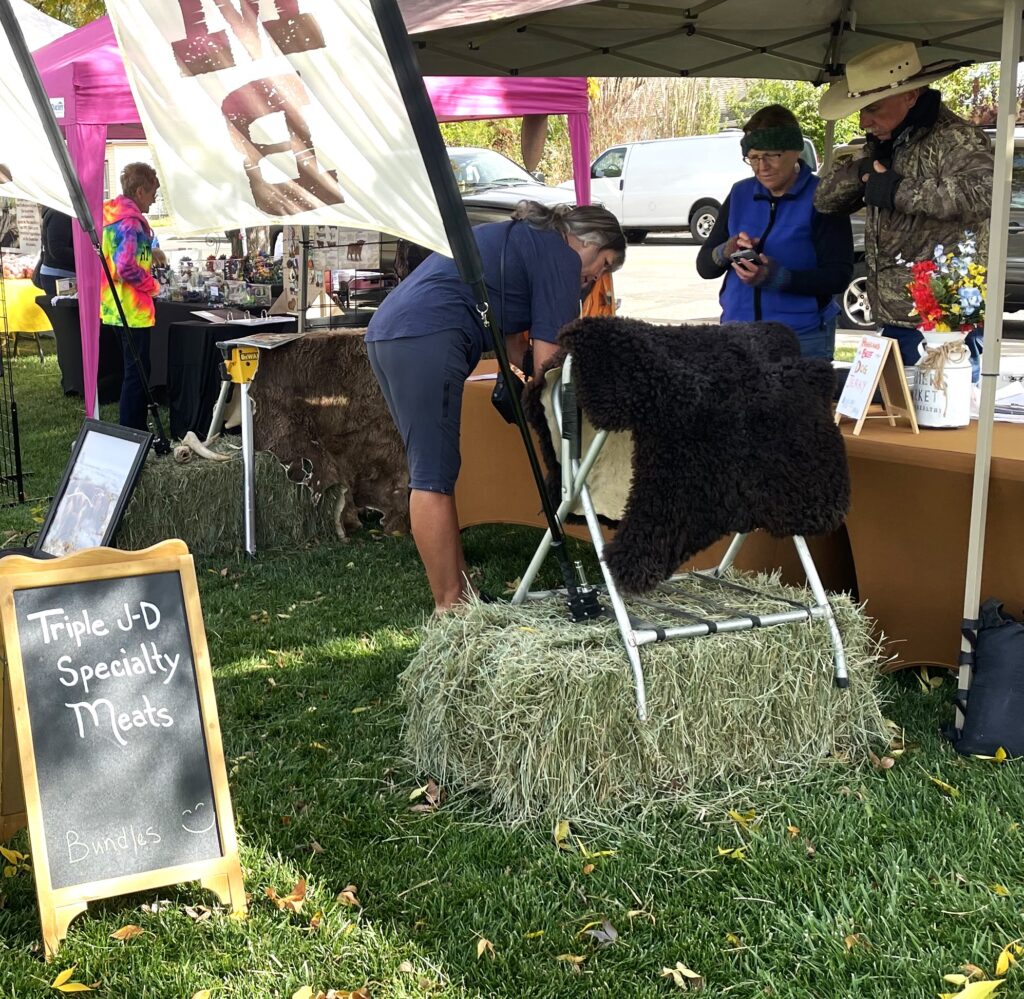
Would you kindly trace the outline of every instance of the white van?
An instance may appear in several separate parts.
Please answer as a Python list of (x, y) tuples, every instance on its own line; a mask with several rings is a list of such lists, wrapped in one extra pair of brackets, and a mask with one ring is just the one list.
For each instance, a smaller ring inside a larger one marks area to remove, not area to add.
[[(733, 184), (751, 175), (740, 151), (741, 129), (732, 129), (716, 134), (625, 143), (607, 149), (594, 160), (591, 167), (592, 200), (607, 207), (620, 221), (630, 242), (640, 242), (651, 231), (688, 229), (696, 242), (703, 243), (711, 233), (721, 207)], [(805, 138), (805, 149), (801, 157), (816, 171), (818, 164), (813, 144)]]

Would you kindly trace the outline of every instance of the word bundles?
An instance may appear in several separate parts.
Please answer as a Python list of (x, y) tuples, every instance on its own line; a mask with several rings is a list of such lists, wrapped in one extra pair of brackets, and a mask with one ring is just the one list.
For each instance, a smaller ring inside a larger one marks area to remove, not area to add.
[[(20, 772), (47, 954), (52, 956), (70, 921), (90, 900), (198, 878), (236, 908), (245, 906), (214, 696), (193, 564), (183, 543), (172, 541), (136, 554), (98, 548), (52, 561), (9, 558), (0, 563), (0, 606)], [(14, 777), (6, 760), (3, 782)]]

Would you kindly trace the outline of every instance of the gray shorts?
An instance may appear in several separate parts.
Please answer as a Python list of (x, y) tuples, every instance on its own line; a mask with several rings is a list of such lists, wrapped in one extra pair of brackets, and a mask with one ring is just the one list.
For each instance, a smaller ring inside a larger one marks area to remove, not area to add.
[(405, 446), (411, 489), (453, 495), (461, 463), (459, 447), (462, 397), (466, 379), (479, 359), (479, 350), (472, 336), (461, 330), (449, 330), (434, 334), (367, 342), (370, 363)]

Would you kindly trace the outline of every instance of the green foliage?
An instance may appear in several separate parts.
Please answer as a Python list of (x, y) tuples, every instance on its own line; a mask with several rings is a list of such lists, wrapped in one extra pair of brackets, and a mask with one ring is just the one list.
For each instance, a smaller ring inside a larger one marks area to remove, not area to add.
[[(993, 125), (996, 120), (998, 105), (998, 91), (1000, 75), (998, 63), (992, 62), (961, 68), (933, 85), (942, 93), (943, 100), (951, 110), (977, 125)], [(1024, 97), (1024, 85), (1018, 85), (1017, 108)], [(1017, 120), (1022, 119), (1018, 110)]]
[[(521, 140), (522, 118), (502, 118), (489, 120), (448, 122), (439, 125), (446, 146), (469, 146), (493, 149), (522, 166)], [(542, 156), (537, 169), (544, 174), (546, 183), (555, 185), (572, 177), (571, 151), (565, 115), (549, 115), (548, 120), (548, 132)]]
[(105, 0), (30, 0), (33, 6), (46, 14), (74, 27), (79, 27), (106, 14)]
[[(797, 118), (805, 135), (812, 140), (820, 156), (824, 152), (825, 124), (818, 111), (818, 104), (823, 90), (803, 81), (756, 80), (750, 82), (745, 89), (735, 91), (726, 98), (726, 106), (730, 124), (740, 127), (757, 111), (768, 105), (779, 104), (791, 110)], [(834, 143), (839, 145), (862, 133), (856, 114), (836, 122)]]

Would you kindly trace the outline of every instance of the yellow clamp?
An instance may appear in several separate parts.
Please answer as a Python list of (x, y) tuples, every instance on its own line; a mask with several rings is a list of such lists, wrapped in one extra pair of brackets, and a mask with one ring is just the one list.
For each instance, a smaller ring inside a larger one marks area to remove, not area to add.
[(233, 347), (229, 358), (225, 360), (225, 368), (232, 383), (239, 384), (246, 384), (252, 381), (257, 371), (259, 360), (259, 349), (250, 347)]

